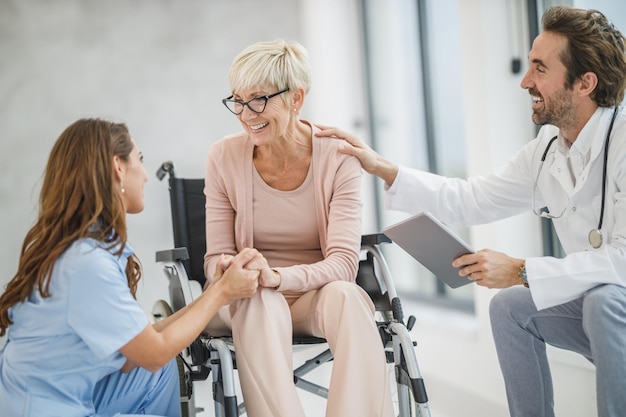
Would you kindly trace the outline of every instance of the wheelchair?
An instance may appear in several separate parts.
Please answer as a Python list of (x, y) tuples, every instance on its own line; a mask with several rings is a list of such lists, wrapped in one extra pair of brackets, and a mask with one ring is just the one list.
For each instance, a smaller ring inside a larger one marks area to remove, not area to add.
[[(376, 308), (375, 317), (385, 351), (389, 372), (393, 373), (392, 388), (395, 415), (402, 417), (431, 417), (425, 386), (419, 370), (415, 349), (416, 344), (409, 333), (415, 322), (415, 317), (410, 316), (405, 324), (401, 303), (396, 292), (389, 270), (380, 247), (392, 240), (380, 233), (362, 236), (360, 261), (356, 281), (370, 296)], [(161, 264), (169, 282), (170, 301), (158, 300), (153, 309), (155, 318), (170, 314), (188, 304), (200, 293), (205, 282), (203, 261), (206, 248), (204, 179), (176, 177), (174, 165), (170, 160), (162, 164), (157, 171), (158, 180), (168, 177), (174, 240), (174, 248), (156, 252), (156, 261)], [(246, 414), (244, 402), (238, 402), (235, 377), (236, 363), (232, 338), (201, 335), (178, 356), (181, 391), (181, 409), (183, 417), (194, 417), (202, 410), (195, 407), (193, 381), (204, 381), (211, 375), (215, 415), (221, 417), (235, 417)], [(327, 399), (328, 389), (304, 378), (306, 374), (324, 364), (332, 362), (332, 354), (328, 348), (293, 370), (295, 387)], [(293, 337), (293, 348), (326, 343), (325, 339), (310, 337)]]

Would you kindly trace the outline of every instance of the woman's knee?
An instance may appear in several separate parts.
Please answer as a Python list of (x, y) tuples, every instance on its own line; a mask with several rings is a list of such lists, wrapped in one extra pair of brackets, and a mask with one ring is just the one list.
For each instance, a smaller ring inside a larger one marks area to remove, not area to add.
[[(373, 302), (365, 290), (353, 282), (343, 281), (335, 281), (328, 283), (319, 290), (319, 296), (322, 304), (330, 307), (334, 310), (338, 306), (359, 306), (370, 311), (372, 315), (374, 311)], [(354, 308), (349, 308), (348, 311), (354, 311)]]
[(259, 287), (254, 295), (248, 298), (245, 298), (238, 300), (231, 304), (230, 310), (231, 316), (234, 316), (236, 311), (244, 311), (248, 314), (257, 314), (261, 312), (269, 311), (275, 313), (279, 312), (284, 313), (288, 308), (288, 306), (284, 296), (273, 288)]
[(365, 290), (355, 283), (346, 281), (334, 281), (325, 285), (320, 291), (323, 292), (325, 297), (329, 299), (344, 300), (352, 300), (359, 299), (370, 300), (369, 296)]
[(361, 288), (353, 282), (339, 280), (336, 281), (332, 281), (324, 285), (321, 289), (321, 291), (325, 291), (331, 289), (338, 292), (343, 291), (348, 292), (352, 292), (356, 289)]

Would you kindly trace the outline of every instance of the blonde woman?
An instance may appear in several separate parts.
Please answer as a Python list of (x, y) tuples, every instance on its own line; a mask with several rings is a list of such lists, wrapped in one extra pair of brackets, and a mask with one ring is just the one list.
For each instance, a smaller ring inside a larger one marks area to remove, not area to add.
[(220, 311), (219, 318), (206, 329), (210, 332), (232, 331), (243, 394), (249, 416), (300, 417), (305, 415), (293, 382), (292, 365), (292, 335), (310, 335), (326, 338), (334, 357), (326, 416), (388, 417), (393, 414), (383, 348), (373, 316), (374, 308), (368, 294), (355, 283), (359, 257), (361, 228), (361, 170), (358, 159), (337, 152), (339, 141), (315, 138), (315, 125), (299, 117), (312, 82), (306, 50), (298, 43), (276, 40), (252, 44), (235, 58), (229, 76), (232, 95), (223, 101), (230, 112), (240, 121), (243, 131), (223, 139), (210, 148), (205, 179), (207, 250), (205, 261), (206, 276), (211, 277), (222, 255), (235, 256), (248, 247), (256, 248), (267, 262), (259, 277), (259, 289), (251, 299), (234, 302)]

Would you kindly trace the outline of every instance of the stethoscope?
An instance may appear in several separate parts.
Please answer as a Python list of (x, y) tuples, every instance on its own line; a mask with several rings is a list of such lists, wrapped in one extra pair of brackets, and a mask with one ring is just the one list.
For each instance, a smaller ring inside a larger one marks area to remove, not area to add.
[[(588, 235), (588, 240), (592, 247), (597, 249), (603, 245), (603, 235), (601, 230), (603, 221), (606, 193), (606, 185), (607, 167), (609, 140), (618, 111), (618, 107), (616, 106), (606, 135), (604, 149), (603, 171), (602, 180), (602, 195), (600, 216), (598, 226), (597, 228), (591, 230)], [(548, 143), (542, 156), (538, 172), (533, 186), (532, 199), (531, 203), (534, 214), (540, 217), (552, 219), (556, 219), (561, 217), (567, 209), (566, 206), (559, 215), (553, 215), (548, 211), (543, 211), (535, 209), (535, 196), (539, 178), (544, 163), (549, 150), (552, 144), (557, 138), (555, 135)]]

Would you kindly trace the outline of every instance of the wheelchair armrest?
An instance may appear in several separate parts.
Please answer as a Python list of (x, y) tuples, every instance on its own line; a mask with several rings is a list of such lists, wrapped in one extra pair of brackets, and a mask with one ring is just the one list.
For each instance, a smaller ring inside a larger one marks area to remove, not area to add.
[(156, 252), (156, 262), (173, 262), (185, 260), (189, 259), (188, 251), (186, 247), (177, 248), (159, 251)]
[(362, 245), (371, 245), (369, 246), (376, 245), (386, 243), (391, 243), (392, 241), (383, 233), (375, 233), (377, 234), (372, 234), (362, 235), (361, 242)]

